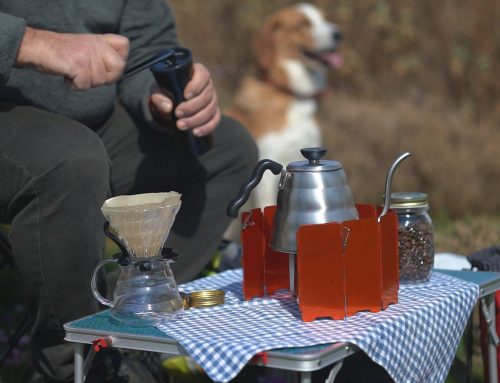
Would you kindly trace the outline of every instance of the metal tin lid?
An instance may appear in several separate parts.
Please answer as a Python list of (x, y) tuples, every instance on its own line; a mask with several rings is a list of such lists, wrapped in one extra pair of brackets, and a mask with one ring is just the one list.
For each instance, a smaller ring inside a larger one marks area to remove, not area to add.
[(327, 150), (324, 148), (319, 147), (315, 148), (305, 148), (301, 149), (301, 154), (309, 161), (300, 161), (292, 162), (287, 165), (287, 170), (295, 172), (316, 172), (333, 171), (338, 170), (343, 168), (340, 162), (331, 160), (320, 160), (326, 154)]
[(390, 209), (397, 209), (428, 208), (429, 206), (427, 199), (427, 194), (420, 192), (391, 192)]
[(189, 294), (189, 299), (190, 307), (195, 308), (210, 307), (224, 304), (225, 298), (225, 292), (221, 290), (201, 290), (199, 291), (193, 292)]

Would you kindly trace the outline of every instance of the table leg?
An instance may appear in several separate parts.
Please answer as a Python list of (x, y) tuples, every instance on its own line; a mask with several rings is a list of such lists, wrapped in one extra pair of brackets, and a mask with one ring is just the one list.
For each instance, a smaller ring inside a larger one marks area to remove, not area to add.
[(312, 383), (312, 372), (310, 371), (304, 371), (300, 372), (300, 383)]
[(75, 343), (74, 346), (74, 383), (83, 383), (84, 381), (84, 344), (82, 343)]
[[(497, 357), (497, 348), (491, 336), (488, 336), (488, 361), (489, 369), (488, 373), (489, 377), (489, 382), (498, 382)], [(484, 297), (488, 312), (490, 317), (492, 321), (495, 321), (496, 315), (494, 293), (493, 293)]]

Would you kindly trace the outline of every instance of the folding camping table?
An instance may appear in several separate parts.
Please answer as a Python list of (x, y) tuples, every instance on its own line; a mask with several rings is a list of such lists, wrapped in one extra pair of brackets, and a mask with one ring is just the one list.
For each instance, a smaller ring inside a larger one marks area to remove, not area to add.
[[(86, 367), (91, 363), (92, 353), (85, 357), (84, 350), (84, 344), (92, 344), (99, 339), (109, 340), (114, 347), (164, 353), (168, 355), (186, 355), (185, 351), (176, 340), (166, 335), (155, 327), (151, 326), (130, 326), (111, 320), (108, 310), (64, 324), (67, 341), (74, 343), (75, 352), (75, 383), (83, 383)], [(311, 382), (312, 372), (340, 361), (358, 351), (357, 347), (348, 343), (334, 343), (332, 344), (271, 350), (267, 352), (265, 362), (257, 357), (252, 363), (272, 368), (294, 371), (300, 373), (300, 381), (304, 383)], [(480, 288), (479, 300), (490, 330), (488, 353), (490, 382), (497, 382), (496, 345), (498, 341), (494, 320), (495, 316), (495, 302), (494, 295), (495, 291), (500, 290), (500, 273), (492, 272), (444, 270), (437, 270), (443, 273), (478, 284)]]

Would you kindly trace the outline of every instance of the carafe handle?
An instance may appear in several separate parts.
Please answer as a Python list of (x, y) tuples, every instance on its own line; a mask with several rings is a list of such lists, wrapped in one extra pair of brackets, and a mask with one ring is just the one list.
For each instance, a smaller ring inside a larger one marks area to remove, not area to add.
[(113, 308), (114, 306), (113, 302), (110, 301), (105, 298), (98, 292), (97, 285), (97, 275), (99, 270), (104, 264), (109, 263), (115, 263), (118, 261), (115, 259), (106, 259), (98, 263), (94, 270), (91, 281), (91, 289), (94, 296), (98, 302), (106, 306)]
[(231, 200), (227, 207), (226, 213), (229, 217), (236, 218), (238, 214), (240, 208), (248, 199), (250, 195), (251, 190), (259, 183), (262, 178), (264, 172), (268, 169), (275, 175), (279, 174), (283, 170), (283, 165), (269, 159), (263, 159), (257, 163), (250, 178), (242, 185), (236, 197)]

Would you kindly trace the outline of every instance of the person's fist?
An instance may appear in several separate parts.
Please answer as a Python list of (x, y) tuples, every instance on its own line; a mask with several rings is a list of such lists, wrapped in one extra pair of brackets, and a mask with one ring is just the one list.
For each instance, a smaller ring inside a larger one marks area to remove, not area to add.
[[(219, 107), (217, 94), (210, 74), (207, 68), (198, 62), (193, 65), (193, 75), (186, 87), (184, 91), (184, 95), (185, 101), (181, 102), (176, 108), (174, 112), (177, 119), (176, 127), (181, 130), (192, 130), (194, 136), (204, 136), (209, 134), (216, 128), (220, 121), (221, 115)], [(150, 108), (153, 116), (159, 124), (171, 118), (172, 108), (172, 101), (158, 88), (154, 88), (150, 97)]]
[(119, 78), (125, 67), (129, 49), (129, 40), (123, 36), (112, 34), (68, 34), (27, 28), (18, 53), (17, 62), (18, 66), (30, 66), (43, 73), (61, 75), (73, 88), (82, 90), (106, 84), (111, 84)]

